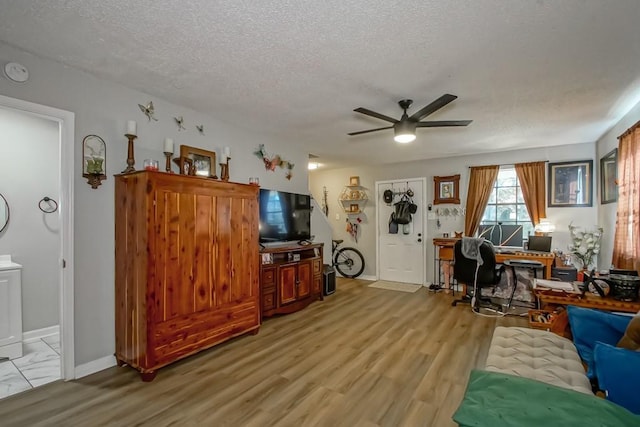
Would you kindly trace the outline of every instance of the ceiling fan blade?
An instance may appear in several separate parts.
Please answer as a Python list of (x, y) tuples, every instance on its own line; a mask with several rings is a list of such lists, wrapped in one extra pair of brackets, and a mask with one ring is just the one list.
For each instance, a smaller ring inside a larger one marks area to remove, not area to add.
[(359, 107), (361, 108), (356, 108), (354, 111), (386, 121), (393, 123), (396, 123), (398, 120), (395, 119), (390, 117), (373, 111), (365, 108)]
[(443, 127), (462, 126), (466, 126), (473, 122), (471, 120), (460, 120), (456, 121), (438, 121), (418, 122), (416, 127)]
[(439, 98), (428, 105), (424, 107), (409, 118), (414, 121), (419, 121), (451, 102), (457, 98), (457, 96), (449, 94), (445, 94)]
[(388, 126), (390, 127), (385, 127), (367, 130), (348, 133), (348, 135), (352, 136), (357, 135), (373, 132), (379, 131), (381, 130), (390, 129), (394, 127), (392, 126)]

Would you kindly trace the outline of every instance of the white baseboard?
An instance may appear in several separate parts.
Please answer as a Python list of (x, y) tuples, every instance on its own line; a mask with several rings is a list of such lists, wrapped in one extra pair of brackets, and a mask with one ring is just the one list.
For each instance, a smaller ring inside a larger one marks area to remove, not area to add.
[(75, 380), (95, 373), (108, 368), (112, 367), (116, 365), (116, 360), (114, 356), (110, 355), (92, 361), (75, 367)]
[(60, 328), (58, 324), (54, 326), (48, 327), (31, 331), (23, 332), (22, 337), (23, 342), (27, 342), (36, 340), (53, 335), (60, 333)]

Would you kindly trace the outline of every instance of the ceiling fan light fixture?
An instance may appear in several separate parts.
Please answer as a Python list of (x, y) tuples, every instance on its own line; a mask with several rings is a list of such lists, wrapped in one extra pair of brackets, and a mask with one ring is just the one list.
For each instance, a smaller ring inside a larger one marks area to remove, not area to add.
[(399, 143), (410, 143), (416, 139), (416, 134), (415, 132), (416, 128), (416, 124), (408, 121), (399, 121), (394, 126), (394, 140)]

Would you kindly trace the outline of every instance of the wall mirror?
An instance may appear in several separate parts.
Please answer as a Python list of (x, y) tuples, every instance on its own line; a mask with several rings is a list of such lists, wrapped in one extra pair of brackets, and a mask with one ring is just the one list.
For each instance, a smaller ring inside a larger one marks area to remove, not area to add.
[(9, 220), (9, 206), (7, 201), (1, 193), (0, 194), (0, 234), (4, 231), (8, 224)]

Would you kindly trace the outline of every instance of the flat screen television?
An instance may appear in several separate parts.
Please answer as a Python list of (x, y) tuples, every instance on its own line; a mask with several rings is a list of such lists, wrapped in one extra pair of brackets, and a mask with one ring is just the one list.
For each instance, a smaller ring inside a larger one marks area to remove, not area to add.
[(309, 195), (299, 194), (273, 190), (264, 189), (260, 189), (259, 206), (260, 221), (259, 228), (259, 237), (261, 243), (311, 240), (311, 235), (310, 221), (311, 219), (311, 204)]

